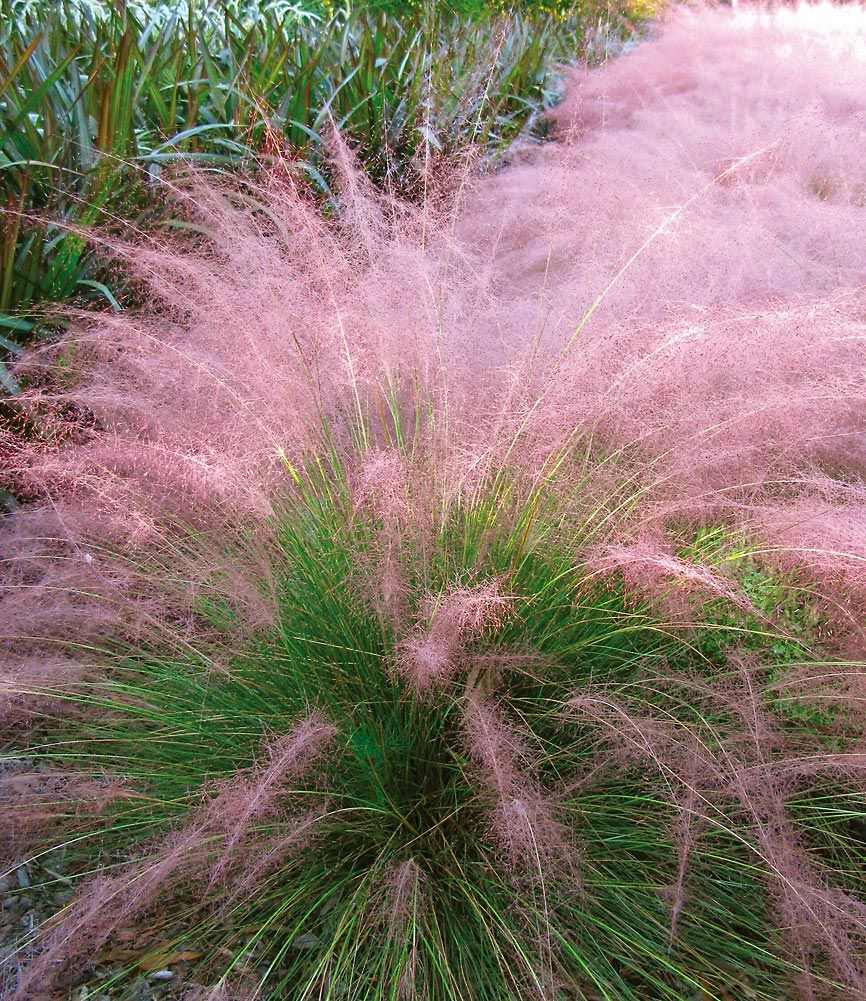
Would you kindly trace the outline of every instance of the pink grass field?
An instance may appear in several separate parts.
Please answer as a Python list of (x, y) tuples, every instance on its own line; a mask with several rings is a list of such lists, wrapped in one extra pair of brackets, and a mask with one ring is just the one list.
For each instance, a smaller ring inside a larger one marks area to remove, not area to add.
[[(38, 435), (3, 437), (3, 480), (25, 503), (0, 522), (0, 724), (8, 748), (29, 747), (64, 695), (100, 685), (108, 643), (209, 647), (215, 679), (230, 675), (231, 649), (197, 613), (203, 595), (217, 596), (236, 610), (232, 636), (238, 645), (279, 623), (275, 523), (311, 458), (338, 456), (346, 477), (349, 519), (371, 513), (381, 529), (344, 583), (396, 635), (393, 673), (423, 708), (452, 686), (465, 687), (458, 743), (487, 815), (486, 836), (519, 894), (547, 894), (549, 880), (564, 879), (581, 895), (581, 851), (537, 773), (538, 750), (508, 715), (507, 700), (465, 677), (468, 647), (495, 636), (522, 607), (504, 576), (457, 582), (415, 601), (405, 574), (406, 553), (433, 553), (442, 511), (484, 491), (506, 469), (528, 496), (550, 482), (558, 506), (550, 536), (585, 573), (586, 588), (614, 578), (676, 626), (689, 626), (701, 601), (721, 602), (776, 629), (773, 612), (756, 610), (731, 565), (682, 555), (683, 534), (722, 525), (736, 545), (809, 596), (818, 624), (814, 647), (831, 667), (769, 682), (746, 656), (733, 664), (737, 683), (711, 694), (740, 725), (721, 758), (669, 721), (644, 716), (600, 686), (563, 694), (563, 720), (580, 719), (615, 761), (654, 769), (677, 794), (670, 942), (688, 919), (689, 859), (717, 800), (747, 811), (756, 852), (772, 873), (773, 918), (805, 972), (789, 989), (801, 998), (866, 998), (866, 897), (832, 887), (786, 815), (785, 800), (802, 777), (822, 772), (863, 787), (862, 728), (842, 753), (772, 765), (786, 741), (765, 709), (772, 683), (837, 701), (860, 727), (866, 684), (866, 7), (820, 4), (672, 7), (644, 40), (597, 69), (569, 69), (565, 99), (552, 111), (556, 142), (523, 145), (504, 167), (487, 174), (431, 166), (429, 199), (417, 207), (373, 190), (336, 134), (330, 152), (341, 195), (337, 218), (325, 219), (286, 161), (264, 165), (255, 181), (231, 183), (189, 169), (166, 181), (166, 196), (193, 226), (176, 232), (99, 236), (119, 271), (134, 277), (137, 305), (118, 313), (81, 313), (61, 341), (32, 349), (15, 370)], [(3, 1001), (69, 998), (68, 968), (87, 964), (177, 878), (233, 904), (292, 853), (316, 849), (317, 824), (338, 807), (293, 805), (281, 837), (267, 843), (249, 834), (278, 815), (279, 792), (303, 779), (319, 790), (318, 762), (344, 741), (335, 722), (312, 709), (289, 733), (268, 735), (257, 763), (224, 780), (193, 816), (121, 871), (94, 872), (30, 957), (0, 982)], [(78, 775), (74, 780), (32, 769), (25, 750), (3, 771), (3, 868), (12, 872), (61, 814), (88, 817), (132, 795), (121, 777)], [(388, 942), (404, 916), (433, 894), (421, 859), (394, 864), (376, 906), (388, 910)], [(538, 946), (546, 969), (530, 990), (543, 997), (564, 998), (550, 934)], [(248, 983), (221, 982), (181, 998), (257, 997)], [(422, 997), (413, 944), (399, 996)], [(815, 954), (834, 972), (836, 993), (807, 975)], [(573, 447), (582, 458), (563, 475), (562, 456)], [(196, 847), (217, 840), (221, 848), (206, 861)], [(88, 710), (73, 700), (62, 710), (72, 718)], [(577, 522), (592, 526), (579, 540), (568, 533)], [(502, 672), (526, 653), (503, 654)]]

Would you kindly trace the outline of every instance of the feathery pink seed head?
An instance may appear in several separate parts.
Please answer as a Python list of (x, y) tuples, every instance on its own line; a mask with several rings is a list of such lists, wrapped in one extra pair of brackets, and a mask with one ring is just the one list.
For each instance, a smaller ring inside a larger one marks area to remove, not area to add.
[(464, 644), (481, 637), (488, 631), (494, 633), (501, 627), (512, 607), (513, 599), (502, 593), (499, 579), (490, 579), (473, 586), (455, 585), (438, 595), (427, 595), (424, 603), (428, 608), (426, 628), (418, 628), (403, 640), (398, 649), (397, 669), (419, 693), (446, 685), (460, 668), (460, 659)]

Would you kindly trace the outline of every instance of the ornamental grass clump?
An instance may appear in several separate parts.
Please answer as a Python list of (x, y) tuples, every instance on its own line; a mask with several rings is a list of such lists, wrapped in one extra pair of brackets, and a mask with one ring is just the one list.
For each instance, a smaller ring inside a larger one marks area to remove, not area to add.
[[(840, 666), (822, 663), (803, 626), (821, 599), (759, 560), (756, 543), (730, 526), (671, 525), (667, 543), (644, 537), (663, 514), (664, 461), (590, 426), (564, 437), (530, 385), (466, 338), (468, 316), (496, 303), (434, 217), (373, 196), (338, 145), (345, 181), (343, 217), (329, 227), (287, 174), (228, 189), (193, 175), (175, 193), (197, 224), (194, 238), (113, 247), (149, 295), (145, 311), (80, 318), (76, 334), (30, 358), (30, 411), (47, 431), (36, 448), (20, 443), (11, 478), (30, 502), (6, 523), (7, 721), (14, 733), (4, 781), (17, 806), (7, 859), (69, 889), (5, 960), (9, 998), (63, 997), (82, 979), (119, 992), (142, 971), (183, 956), (175, 996), (205, 986), (218, 996), (374, 998), (683, 997), (690, 991), (719, 995), (739, 983), (761, 998), (779, 998), (796, 980), (860, 990), (863, 781), (860, 730), (842, 693), (828, 705)], [(74, 386), (62, 391), (53, 375), (60, 358), (73, 358)], [(826, 677), (801, 691), (793, 681), (806, 670)]]
[[(12, 915), (27, 901), (2, 965), (4, 999), (70, 998), (80, 988), (123, 999), (146, 989), (174, 998), (526, 999), (855, 998), (866, 993), (866, 806), (862, 714), (862, 551), (853, 544), (862, 492), (853, 451), (863, 368), (862, 293), (836, 288), (759, 310), (728, 304), (701, 320), (663, 319), (618, 353), (599, 308), (566, 338), (509, 301), (500, 277), (455, 235), (447, 196), (414, 207), (374, 193), (337, 137), (330, 153), (341, 209), (325, 220), (287, 163), (248, 181), (178, 174), (167, 189), (182, 222), (166, 237), (140, 235), (101, 246), (130, 278), (139, 308), (76, 316), (64, 339), (30, 352), (15, 370), (36, 439), (8, 438), (7, 482), (25, 503), (3, 522), (3, 788), (16, 820), (2, 831)], [(761, 380), (744, 380), (729, 360), (761, 358)], [(701, 392), (671, 380), (691, 364)], [(771, 353), (760, 337), (778, 331)]]

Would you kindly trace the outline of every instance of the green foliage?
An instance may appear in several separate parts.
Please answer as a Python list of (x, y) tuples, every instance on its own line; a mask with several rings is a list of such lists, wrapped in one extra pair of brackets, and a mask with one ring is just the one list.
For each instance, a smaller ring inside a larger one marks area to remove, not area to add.
[[(365, 4), (346, 9), (274, 3), (115, 4), (5, 0), (0, 37), (0, 171), (5, 212), (0, 240), (0, 349), (12, 351), (35, 332), (41, 304), (85, 300), (115, 301), (110, 283), (88, 250), (83, 233), (121, 219), (143, 222), (161, 210), (160, 173), (175, 162), (194, 160), (227, 170), (287, 146), (300, 169), (325, 198), (331, 195), (321, 156), (323, 138), (332, 122), (351, 140), (374, 179), (405, 194), (417, 192), (427, 162), (472, 145), (495, 156), (555, 94), (554, 59), (578, 57), (587, 32), (602, 15), (591, 7), (565, 15), (536, 6), (502, 14), (480, 8), (469, 18), (440, 5), (393, 4), (374, 12)], [(0, 360), (0, 380), (8, 392), (16, 386)]]
[[(536, 494), (515, 508), (513, 487), (503, 478), (474, 497), (456, 499), (437, 513), (435, 539), (405, 551), (410, 620), (424, 621), (423, 595), (443, 593), (457, 581), (506, 580), (514, 607), (503, 623), (473, 640), (466, 657), (488, 657), (485, 680), (466, 670), (444, 689), (419, 697), (395, 671), (397, 631), (351, 584), (373, 553), (383, 524), (353, 506), (344, 474), (336, 465), (297, 476), (276, 523), (272, 567), (277, 579), (277, 621), (267, 635), (239, 644), (236, 618), (224, 599), (204, 594), (198, 605), (199, 630), (212, 641), (177, 641), (169, 623), (163, 647), (105, 649), (110, 685), (83, 702), (101, 710), (36, 752), (46, 768), (57, 762), (88, 774), (121, 776), (137, 789), (99, 826), (73, 842), (74, 823), (63, 832), (83, 873), (139, 857), (158, 832), (169, 832), (194, 817), (204, 790), (254, 763), (268, 735), (284, 733), (313, 706), (337, 727), (338, 738), (320, 770), (324, 778), (292, 790), (292, 807), (327, 804), (327, 815), (311, 848), (284, 859), (224, 909), (202, 906), (180, 881), (161, 913), (161, 950), (197, 955), (196, 981), (261, 984), (263, 998), (395, 999), (404, 996), (409, 969), (428, 999), (514, 1001), (547, 990), (547, 996), (639, 1001), (737, 997), (778, 1001), (787, 994), (794, 964), (779, 957), (778, 936), (766, 908), (760, 852), (750, 846), (742, 818), (708, 814), (689, 867), (687, 916), (672, 940), (667, 892), (677, 879), (673, 805), (639, 770), (600, 769), (599, 745), (594, 731), (563, 715), (569, 697), (601, 687), (652, 719), (690, 727), (722, 757), (733, 726), (723, 710), (711, 715), (681, 678), (737, 681), (723, 654), (747, 648), (773, 658), (776, 639), (763, 624), (707, 606), (709, 621), (689, 632), (665, 621), (614, 583), (600, 583), (555, 538), (577, 541), (593, 532), (592, 522), (563, 521), (552, 500)], [(488, 831), (487, 805), (461, 729), (465, 708), (480, 686), (530, 744), (534, 780), (554, 798), (575, 850), (576, 870), (516, 884)], [(866, 819), (863, 797), (819, 781), (815, 795), (795, 802), (815, 856), (832, 859), (843, 878), (863, 879), (852, 823)], [(396, 927), (389, 921), (386, 888), (396, 867), (410, 860), (424, 873)], [(143, 945), (129, 968), (103, 975), (102, 987), (120, 991), (156, 950)], [(718, 529), (696, 540), (694, 550), (731, 553), (733, 540)], [(551, 992), (542, 972), (553, 955), (567, 992)], [(276, 840), (287, 820), (262, 820), (250, 836)], [(801, 721), (777, 714), (795, 741)], [(199, 852), (219, 852), (219, 844), (203, 844)]]

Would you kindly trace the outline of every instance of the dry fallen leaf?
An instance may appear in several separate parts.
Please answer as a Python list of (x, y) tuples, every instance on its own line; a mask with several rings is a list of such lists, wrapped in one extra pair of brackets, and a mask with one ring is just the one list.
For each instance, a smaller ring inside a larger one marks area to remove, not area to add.
[(143, 960), (139, 961), (138, 966), (143, 970), (147, 971), (169, 967), (180, 962), (187, 962), (195, 960), (201, 957), (203, 953), (194, 951), (185, 950), (165, 953), (167, 952), (162, 952), (155, 954), (151, 954)]

